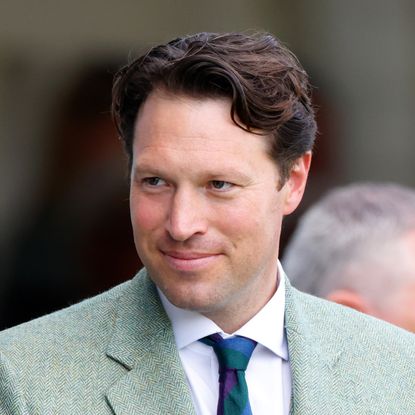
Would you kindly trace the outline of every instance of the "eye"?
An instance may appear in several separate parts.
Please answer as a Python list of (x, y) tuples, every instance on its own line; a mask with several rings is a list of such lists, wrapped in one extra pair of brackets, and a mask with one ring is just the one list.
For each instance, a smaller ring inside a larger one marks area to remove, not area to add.
[(153, 187), (159, 187), (165, 185), (166, 183), (164, 180), (158, 177), (147, 177), (149, 178), (144, 178), (143, 181), (144, 184)]
[(210, 182), (211, 187), (216, 190), (220, 190), (222, 191), (229, 190), (233, 185), (232, 183), (225, 181), (218, 180), (214, 180)]

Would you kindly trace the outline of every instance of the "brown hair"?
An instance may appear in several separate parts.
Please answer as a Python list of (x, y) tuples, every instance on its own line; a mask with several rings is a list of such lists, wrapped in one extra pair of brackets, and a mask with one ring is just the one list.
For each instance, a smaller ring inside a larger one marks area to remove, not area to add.
[(271, 155), (279, 167), (283, 183), (289, 175), (293, 161), (312, 148), (316, 132), (316, 126), (311, 99), (311, 90), (307, 75), (294, 55), (273, 36), (266, 33), (247, 34), (243, 33), (199, 33), (176, 39), (166, 44), (154, 47), (145, 54), (120, 70), (115, 77), (112, 110), (118, 132), (125, 145), (131, 167), (134, 125), (139, 109), (151, 92), (157, 88), (165, 89), (169, 92), (197, 97), (227, 97), (232, 101), (231, 116), (235, 124), (245, 130), (272, 137)]

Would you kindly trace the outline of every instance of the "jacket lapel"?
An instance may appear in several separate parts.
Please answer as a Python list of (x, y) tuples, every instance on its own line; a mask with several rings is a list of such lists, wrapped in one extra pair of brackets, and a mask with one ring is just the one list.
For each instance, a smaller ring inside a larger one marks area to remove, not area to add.
[(348, 407), (352, 414), (353, 402), (344, 398), (347, 394), (341, 385), (345, 378), (341, 372), (338, 364), (344, 353), (344, 346), (338, 333), (331, 333), (330, 321), (328, 321), (326, 313), (320, 313), (324, 305), (323, 301), (299, 292), (290, 286), (290, 282), (286, 279), (286, 301), (285, 322), (292, 376), (292, 392), (291, 415), (334, 414), (347, 413)]
[(145, 271), (141, 271), (132, 281), (126, 292), (119, 300), (118, 314), (113, 335), (107, 350), (107, 355), (127, 369), (127, 373), (114, 384), (107, 393), (107, 401), (116, 415), (158, 415), (164, 413), (183, 415), (193, 414), (194, 410), (189, 389), (178, 353), (170, 323), (159, 300), (154, 284), (150, 281)]

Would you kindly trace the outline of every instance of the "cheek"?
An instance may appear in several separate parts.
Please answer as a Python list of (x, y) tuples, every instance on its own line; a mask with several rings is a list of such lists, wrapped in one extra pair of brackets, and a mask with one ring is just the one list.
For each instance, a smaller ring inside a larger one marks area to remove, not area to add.
[(144, 197), (139, 197), (131, 193), (130, 200), (130, 208), (132, 224), (134, 229), (134, 232), (141, 233), (157, 228), (161, 224), (163, 223), (164, 212), (158, 204), (156, 204)]
[(219, 226), (223, 234), (227, 235), (232, 241), (235, 246), (239, 246), (242, 244), (249, 244), (254, 250), (257, 245), (267, 244), (272, 236), (279, 234), (278, 230), (280, 225), (278, 218), (274, 208), (257, 201), (254, 203), (249, 202), (236, 204), (225, 212), (216, 211), (216, 214), (219, 221)]
[(401, 312), (402, 318), (401, 316), (402, 326), (406, 329), (415, 333), (415, 286), (413, 286), (405, 291), (405, 297), (403, 301), (399, 305)]
[(252, 231), (258, 223), (257, 216), (253, 210), (248, 208), (242, 204), (232, 204), (232, 206), (227, 206), (226, 209), (216, 209), (215, 214), (217, 224), (224, 234), (230, 236), (234, 239), (242, 239), (246, 238), (246, 234)]
[(407, 286), (402, 287), (398, 295), (393, 298), (393, 302), (389, 306), (389, 308), (385, 311), (381, 317), (390, 322), (405, 329), (415, 333), (415, 285), (409, 287)]

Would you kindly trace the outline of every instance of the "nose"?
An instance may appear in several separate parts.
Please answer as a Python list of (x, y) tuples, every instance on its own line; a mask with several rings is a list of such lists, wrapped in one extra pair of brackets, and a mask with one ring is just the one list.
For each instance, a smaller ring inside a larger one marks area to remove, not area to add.
[(167, 231), (172, 238), (177, 241), (183, 242), (189, 239), (194, 235), (199, 234), (199, 235), (204, 234), (207, 230), (206, 203), (203, 199), (203, 196), (196, 191), (192, 191), (191, 189), (177, 189), (172, 198), (166, 225)]

